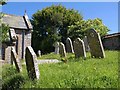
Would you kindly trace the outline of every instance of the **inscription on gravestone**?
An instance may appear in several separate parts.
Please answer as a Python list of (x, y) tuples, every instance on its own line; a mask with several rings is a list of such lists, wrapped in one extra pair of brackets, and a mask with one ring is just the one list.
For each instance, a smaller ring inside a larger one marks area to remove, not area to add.
[(83, 40), (82, 40), (79, 38), (77, 38), (74, 42), (74, 48), (75, 56), (76, 58), (83, 57), (85, 60), (86, 56), (85, 48), (84, 44)]
[(38, 79), (40, 78), (40, 74), (37, 61), (37, 57), (34, 51), (31, 46), (27, 46), (29, 47), (26, 47), (26, 51), (25, 58), (27, 70), (29, 78), (33, 79), (31, 80)]
[(90, 47), (91, 57), (100, 58), (105, 58), (104, 48), (103, 47), (99, 33), (98, 33), (93, 29), (89, 29), (91, 30), (88, 30), (87, 34), (89, 46)]

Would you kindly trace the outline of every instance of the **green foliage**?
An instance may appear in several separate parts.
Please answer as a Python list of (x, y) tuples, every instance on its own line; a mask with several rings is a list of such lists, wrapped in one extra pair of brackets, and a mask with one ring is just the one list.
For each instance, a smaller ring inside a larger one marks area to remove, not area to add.
[(87, 20), (83, 20), (83, 18), (81, 14), (77, 11), (73, 9), (67, 9), (63, 6), (60, 5), (56, 6), (52, 5), (52, 6), (44, 8), (44, 9), (38, 11), (34, 14), (33, 14), (31, 22), (32, 22), (33, 28), (32, 45), (32, 46), (34, 49), (36, 53), (39, 48), (42, 52), (43, 53), (47, 53), (52, 52), (54, 48), (53, 45), (56, 41), (63, 41), (61, 42), (65, 43), (66, 38), (69, 37), (73, 40), (77, 38), (78, 37), (82, 38), (86, 35), (86, 31), (91, 28), (93, 28), (98, 32), (99, 32), (101, 36), (105, 35), (109, 31), (108, 29), (103, 23), (101, 19), (97, 18), (93, 20), (89, 19)]
[[(33, 81), (29, 80), (27, 74), (25, 65), (23, 65), (23, 70), (19, 76), (17, 72), (16, 74), (15, 68), (12, 66), (11, 67), (7, 66), (7, 68), (4, 68), (3, 66), (3, 74), (2, 72), (3, 78), (3, 85), (8, 87), (17, 87), (14, 89), (21, 88), (75, 88), (75, 90), (78, 88), (118, 88), (118, 51), (105, 51), (106, 57), (107, 58), (102, 59), (90, 58), (90, 53), (87, 53), (87, 58), (86, 60), (80, 59), (75, 59), (73, 54), (68, 54), (68, 57), (69, 59), (67, 63), (46, 64), (41, 64), (39, 65), (40, 75), (40, 79), (38, 80)], [(49, 58), (51, 54), (49, 55), (49, 54), (41, 58)], [(19, 87), (14, 83), (17, 82), (17, 83)], [(57, 58), (55, 55), (52, 57)], [(8, 72), (6, 75), (5, 72)], [(11, 84), (7, 83), (10, 82), (11, 82)], [(13, 78), (15, 79), (17, 80), (13, 80)], [(15, 76), (18, 75), (17, 77)], [(22, 83), (19, 83), (20, 82)]]
[(75, 25), (73, 25), (69, 26), (68, 33), (69, 37), (73, 39), (76, 39), (78, 37), (82, 38), (86, 35), (86, 31), (89, 29), (93, 28), (102, 36), (107, 34), (109, 30), (103, 23), (101, 19), (97, 18), (93, 20), (90, 19), (86, 20), (82, 20), (75, 23)]
[(64, 7), (60, 5), (54, 6), (53, 4), (52, 6), (45, 8), (40, 11), (40, 10), (38, 11), (34, 14), (33, 14), (31, 22), (32, 22), (34, 32), (33, 30), (32, 43), (32, 45), (35, 51), (39, 50), (39, 49), (43, 52), (41, 53), (45, 53), (53, 51), (54, 48), (53, 45), (56, 41), (62, 41), (60, 40), (64, 41), (68, 36), (67, 34), (68, 26), (69, 26), (73, 24), (77, 21), (82, 20), (82, 16), (78, 13), (79, 12), (73, 9), (67, 9)]
[(1, 68), (3, 68), (2, 73), (2, 90), (11, 90), (20, 88), (20, 84), (21, 85), (24, 83), (25, 79), (22, 74), (18, 73), (15, 68), (16, 67), (14, 67), (11, 65), (5, 65)]
[(0, 0), (0, 5), (5, 5), (7, 0)]
[(0, 35), (0, 42), (4, 42), (9, 40), (9, 26), (8, 25), (2, 24), (0, 27), (0, 32), (2, 32), (2, 38)]

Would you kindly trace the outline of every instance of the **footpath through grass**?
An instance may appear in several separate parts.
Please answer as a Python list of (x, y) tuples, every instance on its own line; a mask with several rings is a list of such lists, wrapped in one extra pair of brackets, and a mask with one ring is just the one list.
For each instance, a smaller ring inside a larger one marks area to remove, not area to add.
[[(105, 51), (106, 55), (106, 58), (104, 59), (96, 59), (90, 58), (90, 54), (88, 52), (87, 57), (87, 59), (85, 60), (79, 59), (75, 59), (73, 54), (68, 54), (68, 62), (66, 63), (48, 64), (41, 64), (39, 65), (40, 75), (40, 80), (33, 81), (29, 80), (28, 75), (27, 77), (26, 67), (27, 66), (23, 65), (23, 72), (20, 74), (16, 72), (15, 67), (7, 65), (6, 67), (6, 64), (3, 68), (2, 79), (3, 77), (3, 87), (6, 88), (20, 88), (18, 87), (25, 88), (117, 88), (118, 86), (118, 51)], [(59, 55), (57, 56), (52, 53), (51, 54), (42, 56), (40, 59), (48, 58), (54, 56), (53, 58), (55, 58), (60, 59)]]

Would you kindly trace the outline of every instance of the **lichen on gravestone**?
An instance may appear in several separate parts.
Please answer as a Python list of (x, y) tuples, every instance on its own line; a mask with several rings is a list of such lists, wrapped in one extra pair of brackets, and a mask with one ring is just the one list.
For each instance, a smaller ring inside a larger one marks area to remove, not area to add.
[(74, 49), (75, 57), (77, 58), (84, 57), (82, 58), (86, 59), (86, 55), (85, 48), (83, 40), (82, 40), (79, 38), (77, 38), (74, 42)]
[(99, 34), (100, 33), (95, 32), (97, 31), (93, 29), (89, 29), (87, 32), (88, 42), (90, 49), (91, 57), (100, 58), (105, 58), (105, 54), (104, 49), (102, 43), (101, 38)]
[(32, 47), (31, 46), (27, 46), (29, 47), (26, 47), (26, 51), (25, 56), (26, 66), (29, 78), (33, 80), (35, 79), (39, 79), (40, 78), (40, 74), (38, 65), (37, 61), (37, 57)]

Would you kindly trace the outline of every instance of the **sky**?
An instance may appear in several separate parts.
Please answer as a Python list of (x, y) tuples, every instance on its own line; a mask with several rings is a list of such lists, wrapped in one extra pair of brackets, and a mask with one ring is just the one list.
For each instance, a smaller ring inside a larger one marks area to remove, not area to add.
[(64, 6), (69, 9), (71, 9), (78, 10), (81, 15), (82, 13), (84, 21), (85, 20), (89, 19), (93, 19), (98, 18), (102, 19), (103, 22), (110, 30), (109, 34), (116, 33), (118, 32), (118, 2), (8, 2), (6, 5), (2, 6), (2, 12), (9, 14), (11, 14), (23, 16), (26, 9), (28, 17), (31, 19), (33, 14), (37, 12), (38, 10), (42, 10), (42, 9), (52, 5), (55, 4), (53, 5), (58, 5), (60, 4)]

